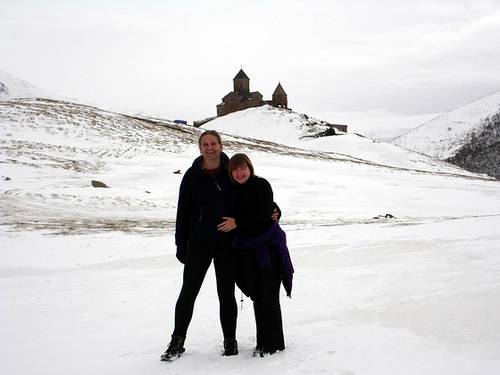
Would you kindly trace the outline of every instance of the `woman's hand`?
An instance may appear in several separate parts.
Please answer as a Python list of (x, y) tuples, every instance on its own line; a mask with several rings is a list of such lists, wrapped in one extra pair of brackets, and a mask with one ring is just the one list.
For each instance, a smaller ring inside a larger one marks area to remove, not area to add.
[(281, 215), (281, 211), (280, 213), (276, 207), (273, 210), (272, 219), (277, 222), (279, 222), (280, 217)]
[(224, 221), (218, 225), (218, 229), (219, 231), (228, 232), (236, 228), (236, 223), (234, 218), (227, 217), (223, 217)]

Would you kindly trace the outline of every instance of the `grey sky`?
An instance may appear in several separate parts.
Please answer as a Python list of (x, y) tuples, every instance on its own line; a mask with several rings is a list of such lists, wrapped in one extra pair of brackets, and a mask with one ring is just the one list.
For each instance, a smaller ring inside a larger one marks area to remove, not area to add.
[(494, 92), (500, 87), (500, 0), (424, 0), (254, 1), (155, 1), (151, 0), (93, 1), (54, 1), (0, 0), (0, 69), (49, 91), (108, 107), (157, 114), (172, 119), (195, 120), (215, 115), (215, 107), (232, 88), (232, 79), (242, 66), (249, 77), (251, 90), (260, 91), (268, 100), (279, 81), (288, 94), (290, 107), (299, 112), (335, 123), (346, 123), (354, 130), (374, 128), (384, 132), (417, 125), (430, 117)]

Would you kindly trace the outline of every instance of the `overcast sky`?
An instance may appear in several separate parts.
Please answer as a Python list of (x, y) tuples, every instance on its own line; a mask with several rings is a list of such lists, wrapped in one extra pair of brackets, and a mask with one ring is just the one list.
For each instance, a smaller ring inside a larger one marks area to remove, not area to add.
[(421, 123), (437, 115), (500, 90), (500, 0), (310, 0), (231, 1), (163, 0), (85, 0), (81, 1), (21, 0), (0, 0), (0, 69), (50, 92), (111, 108), (159, 115), (171, 119), (196, 120), (216, 115), (216, 106), (233, 87), (232, 80), (242, 66), (250, 80), (250, 89), (270, 98), (279, 81), (288, 94), (289, 108), (329, 122), (348, 124), (351, 130), (384, 138)]

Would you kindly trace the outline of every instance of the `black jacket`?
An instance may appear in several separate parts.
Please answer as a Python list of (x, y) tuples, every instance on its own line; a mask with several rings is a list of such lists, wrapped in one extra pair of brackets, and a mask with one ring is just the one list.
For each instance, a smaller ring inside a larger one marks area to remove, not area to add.
[(253, 237), (261, 235), (270, 227), (273, 222), (272, 216), (273, 210), (276, 206), (273, 201), (273, 192), (270, 184), (266, 179), (258, 177), (250, 177), (245, 183), (240, 185), (236, 184), (236, 223), (238, 232), (248, 237)]
[(221, 166), (217, 173), (215, 180), (201, 168), (202, 156), (198, 157), (186, 172), (180, 186), (179, 197), (177, 209), (176, 228), (175, 238), (177, 247), (177, 257), (183, 263), (187, 246), (213, 246), (230, 244), (232, 234), (219, 231), (217, 225), (223, 221), (222, 217), (235, 217), (234, 206), (234, 187), (230, 181), (227, 171), (228, 156), (221, 152)]

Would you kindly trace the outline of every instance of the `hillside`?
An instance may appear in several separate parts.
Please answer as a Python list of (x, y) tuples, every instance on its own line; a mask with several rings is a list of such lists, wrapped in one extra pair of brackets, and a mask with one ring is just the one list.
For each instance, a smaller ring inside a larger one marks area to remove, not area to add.
[[(172, 180), (177, 184), (178, 176), (171, 175), (174, 171), (186, 169), (191, 162), (181, 162), (185, 154), (194, 155), (198, 154), (197, 141), (203, 129), (177, 124), (171, 121), (149, 120), (102, 110), (97, 108), (69, 102), (47, 99), (17, 99), (0, 102), (1, 170), (4, 185), (1, 198), (3, 205), (3, 222), (23, 226), (73, 227), (71, 223), (82, 215), (86, 218), (79, 229), (93, 227), (99, 221), (97, 228), (101, 228), (117, 215), (127, 215), (127, 227), (138, 223), (137, 217), (152, 215), (157, 218), (161, 210), (168, 210), (172, 217), (176, 191), (172, 191), (168, 199), (159, 193), (163, 188), (155, 188), (144, 182), (144, 176), (152, 169), (157, 168), (163, 172), (165, 181), (157, 181), (159, 185)], [(225, 136), (224, 145), (227, 152), (255, 150), (263, 155), (279, 154), (322, 160), (361, 163), (358, 159), (343, 155), (328, 154), (249, 139)], [(105, 194), (90, 187), (91, 180), (99, 180), (114, 188)], [(135, 169), (132, 174), (116, 176), (114, 171), (131, 162)], [(152, 199), (153, 194), (160, 194), (163, 198), (159, 200)], [(102, 210), (106, 205), (111, 205), (114, 210)], [(118, 228), (120, 224), (114, 223), (113, 227)]]
[[(111, 204), (120, 214), (128, 211), (131, 220), (142, 212), (150, 212), (159, 208), (150, 198), (152, 187), (145, 184), (142, 178), (150, 168), (158, 167), (166, 174), (187, 167), (165, 155), (197, 154), (197, 138), (202, 131), (194, 127), (176, 124), (171, 121), (152, 121), (115, 113), (84, 105), (49, 99), (17, 99), (0, 102), (1, 172), (5, 185), (2, 191), (3, 211), (3, 222), (12, 222), (18, 225), (31, 225), (41, 215), (49, 222), (61, 222), (72, 216), (78, 217), (81, 212), (92, 213), (91, 225), (95, 217), (113, 215), (110, 211), (102, 210), (103, 205)], [(120, 176), (121, 189), (118, 196), (114, 196), (115, 189), (105, 195), (92, 189), (90, 184), (91, 180), (102, 180), (110, 186), (117, 187), (112, 170), (131, 161), (138, 164), (129, 181), (127, 176)], [(273, 145), (236, 140), (229, 137), (225, 140), (229, 149), (234, 148), (244, 149), (252, 145), (265, 153), (274, 151)], [(125, 201), (121, 194), (135, 194), (139, 188), (142, 193)], [(174, 206), (174, 198), (160, 209)], [(288, 147), (281, 147), (281, 151), (286, 155)], [(45, 207), (42, 203), (50, 200), (51, 204)]]
[[(155, 188), (144, 183), (144, 176), (153, 168), (159, 168), (168, 177), (158, 185), (170, 180), (178, 181), (178, 177), (170, 176), (174, 171), (187, 169), (189, 162), (180, 163), (184, 154), (196, 155), (198, 135), (204, 130), (167, 121), (141, 119), (75, 103), (46, 99), (18, 99), (0, 102), (0, 122), (2, 179), (7, 180), (2, 198), (5, 222), (29, 225), (35, 221), (42, 211), (48, 222), (61, 223), (60, 213), (66, 211), (62, 222), (69, 216), (88, 215), (92, 213), (88, 227), (99, 217), (114, 216), (115, 209), (120, 215), (130, 213), (128, 220), (136, 221), (135, 217), (150, 214), (158, 208), (171, 211), (174, 207), (175, 200), (172, 195), (159, 201), (151, 200), (150, 196)], [(246, 152), (253, 154), (290, 156), (294, 160), (307, 159), (330, 162), (334, 165), (340, 163), (356, 167), (362, 165), (377, 170), (417, 172), (474, 178), (479, 178), (463, 170), (435, 160), (388, 145), (379, 144), (362, 137), (345, 135), (325, 138), (330, 148), (344, 147), (344, 153), (325, 152), (304, 148), (310, 144), (297, 142), (298, 148), (263, 140), (225, 134), (224, 139), (225, 150), (229, 153)], [(276, 123), (276, 129), (283, 129), (280, 123), (283, 113), (264, 108), (253, 110), (252, 120), (259, 124), (261, 131), (268, 130), (272, 134), (268, 121)], [(90, 184), (91, 180), (99, 180), (110, 186), (121, 189), (117, 197), (114, 189), (105, 195), (92, 189)], [(116, 170), (129, 163), (143, 164), (134, 176), (115, 176)], [(294, 114), (286, 114), (285, 125), (297, 118)], [(293, 132), (289, 132), (286, 142), (293, 144)], [(112, 204), (113, 211), (103, 211), (102, 206)], [(271, 140), (280, 137), (277, 131), (274, 136), (263, 137)], [(237, 117), (234, 124), (242, 125), (242, 121)], [(43, 207), (45, 201), (52, 201), (49, 207)], [(48, 173), (56, 178), (41, 178)], [(346, 146), (350, 147), (354, 156), (349, 155)], [(217, 120), (209, 123), (217, 128)], [(389, 164), (380, 164), (384, 160), (391, 160)], [(230, 115), (223, 118), (225, 122), (231, 119)], [(128, 195), (129, 199), (125, 201), (122, 194)], [(244, 111), (240, 116), (250, 116)], [(18, 205), (25, 199), (27, 204)]]
[(40, 98), (38, 97), (51, 98), (55, 96), (37, 87), (26, 81), (19, 79), (4, 71), (0, 70), (0, 101), (13, 99), (18, 98)]
[(268, 105), (237, 112), (215, 119), (203, 125), (203, 129), (213, 129), (226, 134), (247, 137), (257, 140), (275, 142), (307, 150), (313, 150), (332, 155), (343, 155), (363, 161), (390, 167), (440, 172), (467, 174), (464, 170), (438, 159), (403, 149), (387, 143), (380, 143), (356, 134), (348, 134), (337, 132), (338, 135), (330, 135), (326, 123), (292, 111), (275, 108)]
[(484, 120), (480, 126), (476, 127), (472, 133), (468, 136), (467, 140), (461, 148), (452, 156), (446, 160), (467, 170), (486, 174), (495, 178), (500, 179), (500, 111), (498, 113)]
[(500, 180), (500, 173), (497, 168), (500, 163), (498, 148), (500, 140), (498, 118), (500, 114), (500, 90), (490, 95), (458, 108), (440, 116), (394, 139), (390, 143), (404, 148), (445, 160), (471, 171), (488, 174)]

